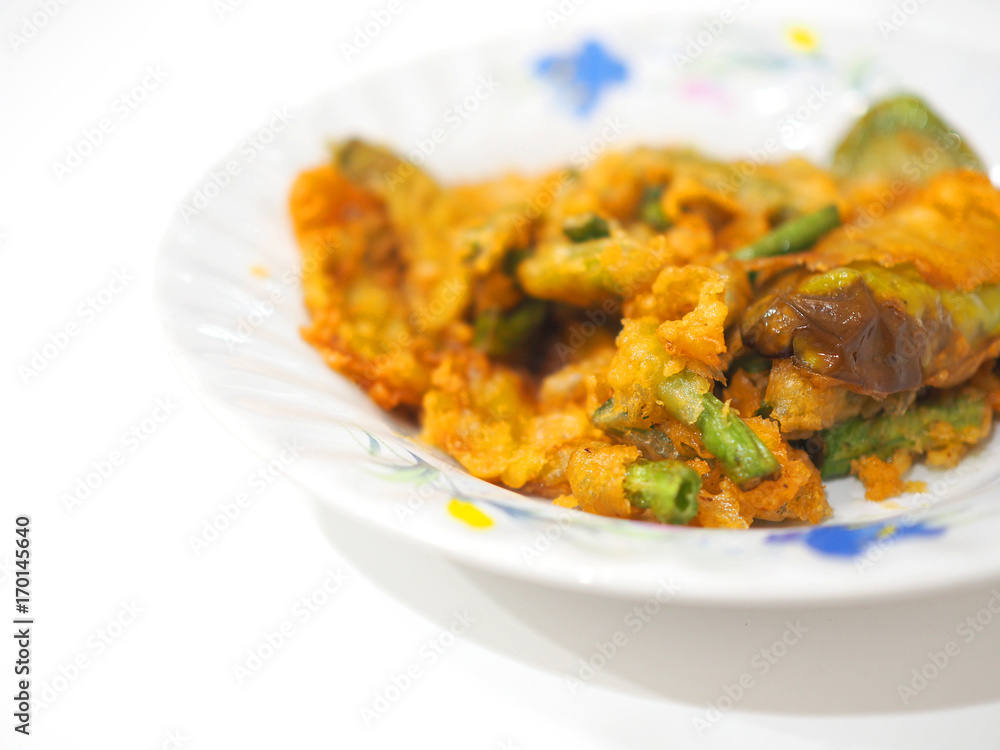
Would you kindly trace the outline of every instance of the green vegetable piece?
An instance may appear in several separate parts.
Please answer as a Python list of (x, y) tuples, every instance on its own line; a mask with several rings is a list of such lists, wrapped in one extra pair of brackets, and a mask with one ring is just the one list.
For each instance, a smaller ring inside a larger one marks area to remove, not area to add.
[(851, 128), (834, 153), (833, 172), (847, 182), (862, 182), (872, 179), (897, 180), (915, 184), (921, 184), (934, 174), (951, 169), (962, 168), (983, 171), (982, 161), (965, 143), (962, 137), (917, 96), (902, 94), (878, 102)]
[(697, 420), (703, 408), (703, 398), (710, 389), (710, 382), (688, 370), (684, 370), (658, 382), (655, 387), (656, 400), (662, 404), (671, 416), (688, 425), (696, 425)]
[(504, 274), (516, 279), (518, 265), (527, 258), (531, 254), (528, 250), (521, 248), (516, 248), (507, 251), (503, 258), (501, 265), (501, 269)]
[(663, 523), (682, 525), (690, 521), (697, 513), (701, 479), (697, 472), (682, 462), (673, 460), (653, 461), (639, 460), (627, 467), (623, 487), (626, 497), (634, 508), (651, 509), (657, 520)]
[(589, 213), (568, 219), (563, 223), (563, 233), (571, 242), (580, 243), (591, 240), (605, 238), (610, 236), (610, 228), (608, 222), (603, 218), (594, 213)]
[(732, 253), (732, 258), (742, 261), (746, 261), (804, 251), (813, 246), (818, 240), (841, 224), (839, 212), (836, 205), (829, 205), (815, 212), (788, 221), (760, 239)]
[(604, 402), (592, 415), (592, 421), (594, 425), (606, 432), (614, 430), (619, 430), (626, 415), (617, 406), (613, 397)]
[(436, 195), (439, 189), (435, 181), (425, 172), (386, 148), (356, 138), (332, 145), (332, 162), (347, 179), (385, 198), (392, 206), (418, 200), (426, 203)]
[(334, 162), (348, 179), (371, 188), (381, 188), (389, 176), (402, 169), (404, 162), (395, 154), (384, 148), (359, 139), (351, 139), (336, 147), (334, 151)]
[(658, 460), (679, 458), (679, 454), (670, 438), (658, 426), (644, 429), (627, 428), (621, 432), (621, 438), (625, 443), (633, 445), (639, 448), (644, 456), (652, 460)]
[(741, 370), (747, 373), (762, 373), (771, 370), (772, 361), (752, 351), (742, 355), (733, 361), (729, 368), (729, 372), (735, 372)]
[(655, 321), (633, 321), (627, 346), (620, 346), (612, 366), (632, 369), (636, 374), (636, 383), (622, 386), (623, 391), (615, 396), (612, 404), (602, 405), (595, 415), (595, 424), (620, 429), (633, 426), (644, 427), (653, 414), (665, 412), (671, 417), (695, 428), (709, 452), (716, 458), (726, 475), (742, 489), (747, 489), (780, 471), (780, 464), (768, 448), (741, 418), (713, 395), (711, 382), (687, 369), (664, 378), (665, 369), (673, 361), (657, 337)]
[(540, 329), (547, 315), (548, 305), (543, 301), (531, 298), (527, 298), (513, 308), (505, 311), (493, 309), (484, 311), (478, 315), (474, 327), (474, 345), (493, 356), (509, 356), (525, 345)]
[(639, 219), (657, 231), (664, 232), (672, 226), (672, 222), (667, 218), (663, 211), (660, 200), (664, 190), (664, 186), (647, 186), (643, 191), (640, 198), (638, 214)]
[(702, 410), (695, 424), (700, 433), (706, 449), (716, 457), (726, 474), (740, 489), (749, 489), (760, 481), (777, 473), (781, 467), (773, 454), (743, 420), (712, 394), (703, 394), (702, 399)]
[(623, 426), (626, 415), (619, 413), (613, 398), (607, 401), (595, 411), (592, 417), (593, 424), (610, 436), (615, 437), (625, 443), (638, 447), (646, 458), (653, 460), (671, 459), (678, 458), (679, 454), (669, 437), (662, 430), (655, 426), (645, 429)]
[[(774, 455), (746, 423), (711, 393), (704, 392), (704, 382), (702, 378), (686, 370), (661, 381), (656, 387), (656, 397), (672, 417), (692, 426), (697, 430), (707, 450), (717, 459), (725, 474), (741, 489), (748, 489), (779, 472), (781, 467)], [(593, 416), (593, 423), (609, 434), (620, 436), (629, 428), (626, 411), (612, 398), (598, 409)], [(639, 435), (644, 440), (651, 439), (649, 435)], [(650, 432), (647, 430), (632, 430), (636, 433)]]
[(873, 454), (884, 460), (890, 458), (896, 450), (902, 449), (917, 453), (923, 453), (943, 446), (936, 441), (930, 429), (933, 425), (943, 422), (952, 425), (957, 431), (981, 426), (991, 418), (991, 409), (980, 394), (953, 394), (928, 402), (918, 403), (899, 415), (884, 413), (873, 418), (857, 417), (818, 433), (825, 447), (825, 454), (821, 468), (822, 478), (829, 479), (849, 474), (852, 460)]
[[(655, 267), (655, 255), (650, 243), (640, 242), (627, 236), (613, 239), (606, 237), (580, 242), (559, 240), (540, 243), (517, 267), (517, 279), (526, 292), (533, 297), (563, 302), (579, 307), (600, 306), (610, 299), (620, 298), (623, 289), (633, 288), (638, 282), (637, 268), (648, 276), (647, 268)], [(601, 260), (608, 247), (617, 247), (628, 260), (622, 269), (611, 268)], [(633, 262), (637, 255), (643, 263)]]

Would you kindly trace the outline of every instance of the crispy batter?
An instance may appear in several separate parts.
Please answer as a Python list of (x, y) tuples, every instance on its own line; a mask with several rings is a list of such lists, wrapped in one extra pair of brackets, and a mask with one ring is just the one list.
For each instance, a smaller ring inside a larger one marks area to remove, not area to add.
[(869, 212), (855, 218), (854, 222), (830, 234), (804, 260), (814, 270), (827, 270), (862, 260), (871, 260), (888, 267), (911, 262), (927, 281), (936, 287), (970, 291), (982, 285), (1000, 283), (1000, 194), (985, 175), (967, 171), (954, 171), (938, 175), (923, 189), (906, 196), (877, 220)]
[(657, 330), (657, 335), (668, 353), (684, 360), (686, 364), (702, 363), (712, 374), (714, 379), (722, 380), (720, 354), (726, 351), (724, 328), (728, 310), (723, 300), (725, 289), (725, 279), (713, 270), (698, 266), (666, 267), (658, 276), (646, 301), (637, 300), (636, 308), (642, 309), (662, 321)]
[(789, 360), (779, 360), (772, 365), (764, 399), (773, 409), (771, 415), (778, 420), (784, 433), (796, 435), (805, 434), (828, 427), (861, 413), (867, 397), (854, 393), (838, 382), (806, 371), (798, 367)]
[(878, 502), (906, 493), (918, 493), (926, 490), (926, 483), (921, 481), (904, 481), (902, 477), (912, 464), (912, 458), (907, 451), (897, 451), (890, 461), (885, 461), (877, 456), (869, 455), (852, 461), (851, 472), (859, 478), (865, 487), (865, 496), (868, 500)]
[[(809, 273), (867, 260), (887, 266), (909, 263), (936, 288), (968, 290), (1000, 282), (1000, 195), (983, 176), (968, 172), (944, 172), (925, 186), (893, 193), (890, 209), (871, 210), (879, 185), (841, 189), (828, 172), (797, 158), (779, 164), (719, 163), (686, 150), (638, 149), (605, 155), (583, 169), (561, 169), (535, 177), (513, 175), (469, 185), (443, 188), (423, 171), (379, 148), (354, 140), (335, 149), (333, 163), (300, 174), (288, 203), (302, 254), (303, 295), (311, 318), (302, 335), (336, 369), (360, 385), (379, 406), (420, 421), (422, 439), (452, 455), (471, 475), (550, 499), (559, 506), (613, 517), (653, 521), (653, 512), (633, 507), (622, 484), (637, 459), (681, 461), (702, 478), (694, 526), (746, 528), (756, 520), (819, 522), (831, 514), (817, 468), (796, 441), (855, 417), (905, 412), (919, 395), (914, 389), (880, 400), (804, 369), (785, 356), (745, 369), (738, 363), (754, 353), (739, 324), (764, 287), (794, 282)], [(804, 254), (739, 263), (729, 253), (754, 242), (780, 223), (836, 203), (846, 223)], [(734, 413), (778, 466), (738, 485), (701, 438), (699, 416), (731, 425)], [(959, 339), (942, 355), (954, 367), (933, 386), (971, 382), (1000, 413), (1000, 381), (993, 369), (1000, 345), (963, 353)], [(872, 500), (917, 489), (902, 478), (913, 457), (903, 452), (888, 463), (867, 455), (851, 465)], [(925, 459), (931, 466), (951, 466), (989, 433), (990, 422), (959, 430), (944, 422), (932, 426), (935, 447)], [(685, 405), (672, 404), (664, 380), (683, 381)], [(618, 408), (613, 425), (595, 426), (595, 411)], [(575, 237), (581, 218), (591, 234)]]
[(627, 466), (640, 458), (640, 451), (634, 446), (591, 443), (581, 447), (573, 453), (566, 471), (573, 495), (582, 509), (596, 514), (630, 519), (639, 515), (625, 497), (622, 486)]
[(927, 452), (926, 461), (929, 466), (946, 469), (955, 467), (964, 456), (976, 445), (986, 438), (989, 433), (991, 425), (991, 420), (988, 413), (983, 423), (966, 427), (957, 431), (952, 424), (945, 422), (938, 422), (930, 426), (929, 433), (934, 443), (940, 447)]
[(741, 491), (726, 477), (720, 479), (721, 494), (735, 502), (744, 516), (770, 521), (779, 521), (791, 519), (817, 523), (830, 514), (831, 510), (825, 496), (819, 472), (811, 462), (805, 452), (791, 447), (781, 436), (777, 423), (772, 420), (760, 418), (747, 419), (750, 426), (760, 437), (777, 458), (782, 467), (780, 474), (776, 478), (764, 481), (752, 489)]
[(742, 416), (746, 417), (755, 415), (761, 408), (763, 401), (763, 393), (768, 381), (767, 375), (763, 373), (749, 373), (743, 370), (738, 370), (731, 376), (729, 384), (724, 391), (725, 400)]
[(516, 371), (491, 363), (482, 353), (467, 350), (446, 357), (433, 374), (433, 382), (423, 399), (423, 439), (440, 447), (454, 457), (474, 476), (503, 483), (512, 488), (520, 488), (530, 483), (542, 494), (553, 495), (566, 492), (569, 488), (565, 473), (571, 452), (583, 443), (601, 440), (604, 436), (591, 425), (588, 412), (572, 404), (561, 404), (559, 409), (542, 413), (523, 378)]

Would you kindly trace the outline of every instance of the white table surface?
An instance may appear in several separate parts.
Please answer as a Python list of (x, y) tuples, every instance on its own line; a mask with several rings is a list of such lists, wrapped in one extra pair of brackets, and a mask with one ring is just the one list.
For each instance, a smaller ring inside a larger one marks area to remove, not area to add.
[[(346, 80), (433, 51), (522, 30), (546, 33), (546, 12), (560, 3), (399, 0), (401, 11), (363, 53), (346, 62), (339, 45), (384, 2), (86, 0), (7, 0), (0, 8), (0, 254), (6, 285), (0, 301), (3, 358), (0, 416), (4, 486), (0, 502), (0, 633), (12, 628), (14, 517), (32, 516), (33, 691), (38, 699), (30, 739), (13, 733), (13, 638), (0, 635), (0, 748), (525, 748), (738, 747), (759, 748), (1000, 748), (1000, 625), (985, 626), (924, 689), (904, 703), (897, 688), (993, 596), (988, 588), (907, 602), (837, 610), (768, 611), (674, 608), (660, 612), (590, 680), (578, 687), (571, 680), (635, 605), (532, 587), (463, 568), (426, 551), (399, 545), (349, 521), (315, 513), (312, 499), (280, 477), (262, 483), (260, 461), (205, 413), (166, 356), (151, 297), (156, 245), (177, 204), (205, 169), (277, 107), (292, 106)], [(907, 27), (993, 40), (1000, 26), (997, 3), (916, 3)], [(565, 37), (651, 5), (627, 0), (576, 0), (581, 7), (553, 34)], [(242, 491), (253, 501), (208, 548), (195, 555), (190, 538)], [(68, 513), (62, 496), (116, 448), (122, 463), (81, 506)], [(105, 117), (111, 129), (82, 163), (60, 179), (54, 162)], [(17, 369), (71, 321), (80, 327), (44, 369), (24, 382)], [(784, 659), (763, 675), (753, 657), (784, 633), (788, 621), (807, 631)], [(890, 15), (893, 2), (816, 4), (873, 24)], [(130, 280), (93, 316), (76, 312), (124, 271)], [(754, 685), (720, 717), (706, 712), (748, 673)], [(162, 419), (141, 442), (124, 436), (154, 414)], [(145, 97), (132, 108), (120, 98), (145, 79)], [(473, 619), (457, 639), (445, 634), (459, 616)], [(797, 3), (790, 17), (807, 20), (810, 5)], [(997, 95), (997, 81), (980, 82), (984, 95)], [(758, 0), (749, 14), (783, 6)], [(251, 649), (270, 657), (247, 668)], [(24, 19), (45, 19), (32, 37)]]

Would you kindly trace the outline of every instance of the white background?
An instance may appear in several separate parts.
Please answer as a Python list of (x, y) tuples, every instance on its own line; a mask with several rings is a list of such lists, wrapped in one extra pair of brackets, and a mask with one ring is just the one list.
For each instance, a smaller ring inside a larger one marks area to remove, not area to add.
[[(574, 689), (569, 681), (635, 605), (520, 585), (462, 568), (335, 518), (318, 523), (309, 498), (279, 477), (257, 493), (260, 462), (203, 411), (168, 361), (150, 296), (157, 241), (179, 202), (208, 166), (277, 108), (294, 105), (363, 73), (501, 34), (549, 31), (545, 13), (559, 3), (400, 0), (403, 10), (360, 56), (346, 62), (340, 47), (381, 3), (248, 0), (229, 10), (210, 0), (158, 3), (147, 0), (78, 0), (59, 7), (31, 39), (13, 39), (46, 3), (7, 0), (0, 9), (0, 246), (5, 290), (0, 299), (3, 356), (0, 428), (4, 477), (0, 523), (0, 748), (472, 748), (769, 747), (996, 748), (1000, 741), (1000, 626), (987, 627), (906, 706), (896, 688), (993, 596), (988, 589), (875, 607), (794, 612), (678, 609), (663, 611), (589, 683)], [(32, 516), (34, 644), (33, 689), (49, 703), (35, 712), (30, 740), (13, 733), (11, 625), (14, 516)], [(993, 41), (1000, 26), (997, 4), (930, 2), (913, 14), (911, 27)], [(560, 39), (649, 8), (648, 2), (590, 0), (552, 33)], [(60, 498), (115, 449), (125, 460), (83, 505), (68, 512)], [(114, 127), (79, 167), (59, 180), (51, 165), (105, 116)], [(242, 491), (253, 501), (208, 548), (195, 555), (189, 540)], [(72, 321), (82, 328), (41, 373), (25, 382), (16, 369)], [(808, 632), (767, 675), (759, 675), (750, 661), (797, 620)], [(746, 672), (755, 685), (706, 732), (695, 722)], [(288, 620), (293, 628), (270, 659), (241, 682), (233, 670)], [(872, 25), (889, 16), (893, 3), (842, 2), (815, 6)], [(133, 280), (90, 322), (75, 312), (123, 269)], [(153, 413), (157, 398), (177, 407), (133, 452), (121, 437)], [(166, 77), (124, 118), (119, 97), (141, 82), (151, 66)], [(407, 668), (420, 673), (376, 719), (362, 715)], [(322, 586), (330, 571), (346, 580), (305, 620), (296, 604)], [(463, 611), (476, 620), (455, 643), (443, 631)], [(977, 81), (973, 70), (966, 82), (995, 97), (996, 81)], [(789, 19), (806, 21), (812, 11), (798, 2)], [(750, 14), (782, 5), (759, 0)]]

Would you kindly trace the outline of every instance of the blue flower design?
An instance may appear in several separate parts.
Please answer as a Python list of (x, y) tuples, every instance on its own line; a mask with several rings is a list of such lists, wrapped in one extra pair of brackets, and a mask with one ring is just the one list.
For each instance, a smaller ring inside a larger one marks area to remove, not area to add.
[(625, 63), (611, 54), (598, 41), (590, 40), (585, 42), (578, 52), (564, 56), (554, 55), (542, 58), (536, 63), (536, 74), (554, 84), (561, 94), (567, 97), (578, 116), (585, 117), (596, 108), (605, 89), (628, 80), (629, 71)]
[(773, 534), (767, 538), (769, 542), (781, 543), (801, 540), (806, 546), (823, 555), (838, 557), (852, 558), (862, 555), (876, 540), (899, 539), (907, 537), (937, 537), (944, 533), (944, 528), (930, 526), (922, 522), (903, 525), (896, 525), (888, 522), (854, 526), (819, 526), (806, 531)]

